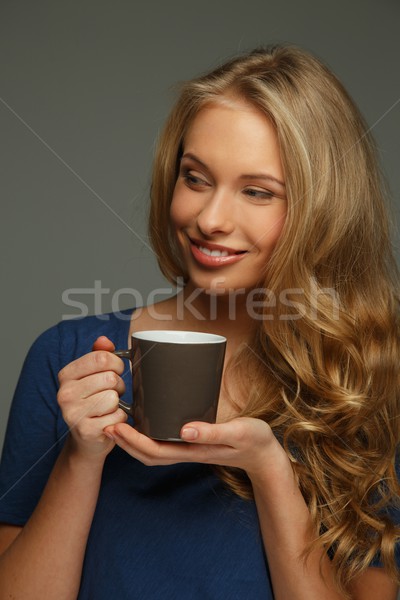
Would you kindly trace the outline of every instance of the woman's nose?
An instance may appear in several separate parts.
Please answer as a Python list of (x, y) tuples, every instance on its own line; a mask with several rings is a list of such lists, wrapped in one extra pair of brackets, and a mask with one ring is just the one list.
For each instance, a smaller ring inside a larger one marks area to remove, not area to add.
[(232, 200), (227, 193), (216, 192), (210, 197), (208, 197), (197, 218), (197, 224), (202, 233), (209, 236), (218, 233), (228, 234), (232, 232), (234, 228), (234, 215), (233, 211)]

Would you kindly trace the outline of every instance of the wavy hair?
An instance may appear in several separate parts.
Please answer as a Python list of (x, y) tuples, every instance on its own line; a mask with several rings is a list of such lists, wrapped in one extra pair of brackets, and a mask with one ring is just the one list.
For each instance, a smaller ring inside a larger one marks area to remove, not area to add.
[[(234, 97), (250, 103), (272, 120), (278, 137), (287, 190), (288, 210), (284, 229), (263, 275), (265, 287), (280, 300), (259, 311), (257, 331), (251, 344), (242, 346), (228, 366), (234, 386), (241, 386), (249, 401), (240, 414), (266, 420), (288, 453), (315, 526), (316, 538), (304, 555), (319, 543), (330, 553), (338, 587), (346, 593), (352, 578), (360, 574), (377, 555), (392, 578), (400, 581), (393, 552), (400, 533), (389, 517), (389, 507), (399, 502), (399, 485), (395, 469), (395, 456), (400, 437), (398, 273), (392, 252), (385, 200), (387, 193), (379, 168), (374, 144), (363, 118), (341, 83), (318, 59), (297, 47), (281, 45), (259, 49), (231, 60), (210, 73), (184, 84), (160, 139), (156, 155), (152, 184), (149, 232), (162, 272), (171, 281), (186, 275), (169, 224), (169, 212), (184, 136), (197, 112), (207, 104)], [(219, 474), (238, 495), (251, 498), (251, 486), (241, 471), (218, 466)]]

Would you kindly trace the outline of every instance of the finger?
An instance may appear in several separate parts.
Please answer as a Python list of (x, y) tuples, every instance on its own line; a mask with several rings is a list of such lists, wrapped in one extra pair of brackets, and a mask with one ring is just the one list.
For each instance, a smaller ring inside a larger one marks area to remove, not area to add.
[(107, 433), (116, 443), (120, 447), (132, 456), (147, 466), (162, 465), (169, 465), (182, 462), (199, 462), (211, 464), (220, 464), (222, 456), (232, 455), (233, 450), (229, 447), (206, 444), (191, 444), (172, 442), (154, 440), (140, 433), (132, 427), (126, 424), (120, 424), (113, 428), (108, 428)]
[(111, 352), (102, 350), (91, 352), (73, 361), (67, 365), (59, 372), (58, 377), (60, 383), (69, 380), (77, 380), (92, 374), (107, 371), (114, 371), (120, 375), (125, 371), (125, 366), (122, 360)]
[(107, 372), (90, 375), (80, 380), (73, 380), (64, 382), (59, 391), (57, 397), (59, 404), (64, 407), (65, 411), (75, 407), (79, 408), (86, 400), (102, 392), (113, 391), (117, 397), (122, 395), (125, 391), (126, 387), (122, 378), (113, 371), (105, 371)]
[(102, 350), (112, 352), (115, 350), (115, 346), (111, 340), (105, 336), (101, 336), (97, 338), (93, 344), (92, 349), (93, 351)]
[(79, 387), (79, 393), (81, 398), (85, 399), (103, 391), (110, 390), (114, 390), (121, 396), (125, 391), (126, 387), (123, 379), (118, 374), (113, 371), (106, 371), (104, 372), (90, 375), (82, 379), (77, 382), (73, 382), (74, 386)]
[(95, 395), (90, 398), (63, 410), (63, 414), (64, 420), (71, 426), (75, 426), (85, 420), (88, 420), (110, 414), (116, 411), (119, 405), (119, 397), (116, 391), (112, 390), (109, 390)]
[(184, 447), (188, 447), (188, 444), (182, 444), (174, 442), (167, 442), (154, 440), (142, 434), (129, 425), (124, 423), (119, 424), (115, 427), (107, 428), (106, 433), (123, 449), (132, 456), (148, 466), (157, 465), (168, 465), (185, 461), (189, 462), (194, 460), (189, 457), (187, 452)]
[(93, 441), (97, 439), (99, 435), (103, 434), (106, 427), (115, 425), (126, 421), (127, 416), (122, 409), (118, 409), (106, 415), (88, 417), (88, 415), (83, 415), (75, 421), (69, 423), (69, 429), (75, 432), (75, 435), (86, 441)]
[(265, 444), (269, 441), (276, 440), (269, 425), (264, 420), (247, 417), (237, 417), (225, 422), (214, 424), (203, 422), (193, 422), (185, 424), (181, 431), (181, 436), (183, 440), (195, 443), (223, 445), (239, 448), (245, 445)]
[(226, 423), (216, 424), (211, 424), (203, 422), (194, 422), (184, 425), (180, 433), (182, 440), (193, 443), (232, 446), (233, 440), (237, 441), (242, 434), (240, 430), (241, 426), (234, 420)]
[(106, 427), (113, 427), (119, 424), (125, 423), (128, 418), (127, 414), (121, 409), (118, 409), (112, 413), (96, 418), (96, 423), (104, 434)]
[(86, 417), (100, 417), (106, 415), (111, 414), (117, 410), (119, 405), (119, 397), (118, 393), (114, 390), (107, 390), (99, 393), (86, 400), (86, 404), (84, 405), (85, 413)]

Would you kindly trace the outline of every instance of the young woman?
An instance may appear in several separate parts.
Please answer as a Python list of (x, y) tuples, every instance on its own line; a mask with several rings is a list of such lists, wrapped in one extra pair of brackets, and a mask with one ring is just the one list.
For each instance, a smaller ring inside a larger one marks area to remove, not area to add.
[[(399, 363), (400, 347), (396, 269), (391, 252), (382, 187), (374, 147), (361, 116), (340, 83), (319, 61), (300, 49), (284, 46), (257, 50), (185, 85), (162, 134), (155, 160), (150, 221), (150, 235), (163, 273), (172, 281), (184, 278), (184, 289), (171, 299), (117, 315), (64, 322), (46, 332), (36, 341), (27, 357), (12, 407), (1, 471), (0, 579), (3, 598), (105, 599), (110, 597), (143, 599), (176, 598), (311, 600), (316, 599), (395, 600), (399, 573), (399, 485), (396, 473), (396, 452), (399, 442)], [(190, 423), (181, 430), (182, 444), (156, 441), (137, 433), (118, 406), (119, 398), (131, 395), (129, 368), (111, 350), (125, 346), (132, 331), (161, 328), (215, 332), (227, 336), (227, 355), (216, 424)]]

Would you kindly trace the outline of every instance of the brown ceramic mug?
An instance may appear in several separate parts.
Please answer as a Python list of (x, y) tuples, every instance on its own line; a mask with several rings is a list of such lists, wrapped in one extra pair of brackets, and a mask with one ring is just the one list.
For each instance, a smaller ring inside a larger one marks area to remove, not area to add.
[(173, 441), (181, 441), (180, 432), (184, 424), (193, 421), (203, 421), (215, 423), (226, 347), (226, 338), (218, 335), (198, 332), (158, 330), (136, 332), (131, 337), (132, 344), (130, 350), (116, 350), (115, 354), (123, 358), (128, 358), (132, 364), (132, 379), (133, 401), (132, 406), (120, 401), (120, 407), (133, 418), (135, 428), (142, 433), (154, 439)]

